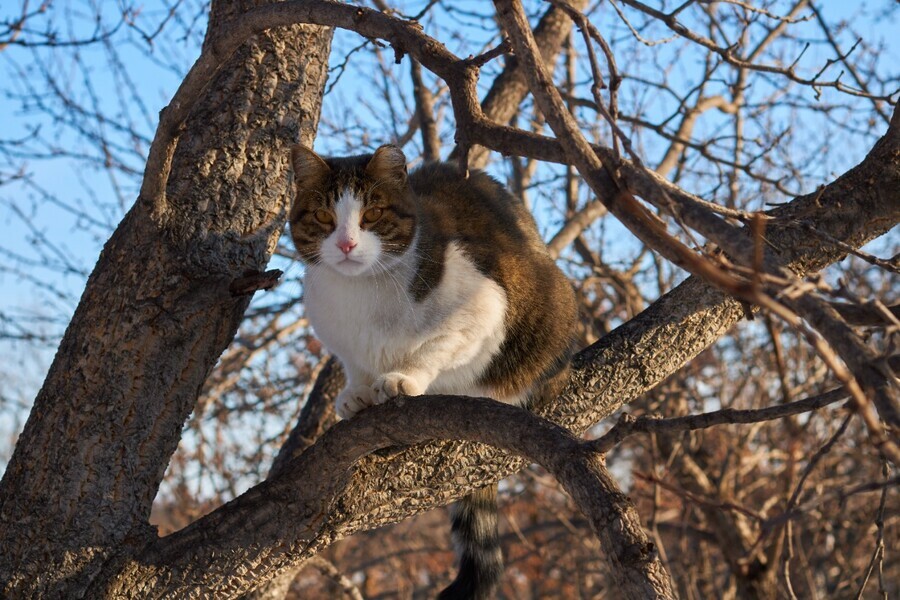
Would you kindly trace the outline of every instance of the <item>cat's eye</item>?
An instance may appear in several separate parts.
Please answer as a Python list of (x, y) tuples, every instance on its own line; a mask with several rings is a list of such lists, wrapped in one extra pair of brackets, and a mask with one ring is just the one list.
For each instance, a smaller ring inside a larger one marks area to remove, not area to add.
[(365, 211), (363, 215), (363, 221), (366, 223), (373, 223), (380, 219), (383, 213), (383, 209), (378, 207), (374, 207)]
[(328, 211), (323, 209), (319, 209), (315, 211), (314, 216), (319, 223), (326, 224), (331, 224), (334, 222), (334, 218), (332, 214)]

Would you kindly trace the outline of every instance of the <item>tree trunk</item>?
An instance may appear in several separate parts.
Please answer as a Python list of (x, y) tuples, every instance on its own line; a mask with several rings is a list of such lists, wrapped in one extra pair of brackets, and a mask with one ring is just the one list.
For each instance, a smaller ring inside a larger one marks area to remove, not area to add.
[[(246, 43), (207, 89), (181, 134), (168, 184), (166, 205), (153, 207), (139, 198), (106, 244), (57, 353), (0, 485), (0, 597), (74, 597), (82, 595), (104, 565), (155, 539), (157, 533), (147, 525), (152, 501), (206, 376), (235, 333), (250, 297), (230, 294), (231, 281), (249, 271), (264, 270), (283, 227), (289, 191), (287, 148), (298, 140), (311, 145), (318, 120), (332, 32), (317, 26), (296, 26), (260, 34)], [(213, 2), (207, 39), (227, 27), (229, 20), (262, 2)]]

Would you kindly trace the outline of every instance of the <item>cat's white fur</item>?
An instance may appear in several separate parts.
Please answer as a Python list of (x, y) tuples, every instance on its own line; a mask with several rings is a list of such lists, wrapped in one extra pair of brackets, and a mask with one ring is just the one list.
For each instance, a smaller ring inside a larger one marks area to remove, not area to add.
[[(336, 230), (323, 240), (318, 262), (307, 267), (305, 297), (307, 315), (318, 337), (340, 360), (347, 376), (347, 384), (336, 400), (337, 413), (347, 419), (364, 408), (396, 396), (429, 393), (488, 395), (476, 382), (499, 349), (505, 336), (506, 293), (498, 284), (482, 274), (456, 243), (447, 246), (442, 281), (420, 302), (414, 301), (407, 290), (416, 273), (416, 240), (400, 258), (384, 255), (378, 235), (359, 228), (362, 201), (345, 191), (335, 207)], [(357, 244), (347, 254), (337, 245), (348, 240)]]

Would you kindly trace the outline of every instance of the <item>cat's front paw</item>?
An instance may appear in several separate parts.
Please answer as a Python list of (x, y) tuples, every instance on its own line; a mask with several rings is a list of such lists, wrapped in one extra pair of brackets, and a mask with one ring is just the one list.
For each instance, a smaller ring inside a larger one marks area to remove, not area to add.
[(380, 402), (375, 391), (371, 386), (365, 385), (358, 385), (344, 388), (338, 395), (335, 401), (335, 409), (339, 417), (346, 420), (351, 418), (362, 410), (368, 407)]
[(390, 372), (378, 378), (373, 386), (373, 390), (377, 396), (377, 403), (381, 404), (386, 401), (399, 395), (416, 396), (424, 394), (426, 386), (422, 385), (419, 381), (408, 375), (398, 372)]

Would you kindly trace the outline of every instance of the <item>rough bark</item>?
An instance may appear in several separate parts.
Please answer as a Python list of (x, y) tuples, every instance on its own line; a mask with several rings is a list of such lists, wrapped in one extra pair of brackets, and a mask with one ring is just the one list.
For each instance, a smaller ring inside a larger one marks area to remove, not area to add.
[[(168, 184), (166, 206), (153, 209), (142, 201), (134, 205), (105, 246), (58, 351), (0, 485), (0, 595), (7, 597), (79, 597), (108, 561), (127, 554), (156, 536), (147, 523), (153, 498), (205, 377), (235, 333), (250, 296), (232, 297), (230, 283), (248, 271), (263, 271), (283, 226), (289, 181), (286, 148), (297, 141), (312, 142), (317, 122), (332, 30), (313, 26), (298, 26), (258, 35), (243, 46), (211, 84), (182, 131)], [(227, 21), (261, 2), (212, 3), (209, 35), (229, 26)]]
[[(478, 398), (435, 396), (414, 399), (402, 398), (377, 407), (333, 428), (343, 433), (338, 444), (319, 443), (286, 467), (283, 475), (270, 480), (227, 505), (197, 526), (192, 525), (148, 548), (127, 565), (125, 573), (105, 592), (105, 596), (171, 597), (200, 598), (214, 589), (218, 596), (230, 597), (245, 590), (248, 578), (231, 576), (237, 569), (261, 578), (291, 566), (295, 553), (303, 553), (309, 531), (302, 529), (283, 529), (282, 518), (326, 512), (331, 497), (347, 483), (351, 464), (369, 452), (444, 437), (473, 441), (478, 440), (543, 465), (573, 497), (598, 536), (605, 542), (623, 598), (673, 598), (672, 586), (651, 541), (641, 527), (635, 506), (619, 489), (604, 465), (603, 456), (567, 431), (520, 408)], [(296, 478), (310, 472), (310, 467), (316, 468), (316, 481)]]

